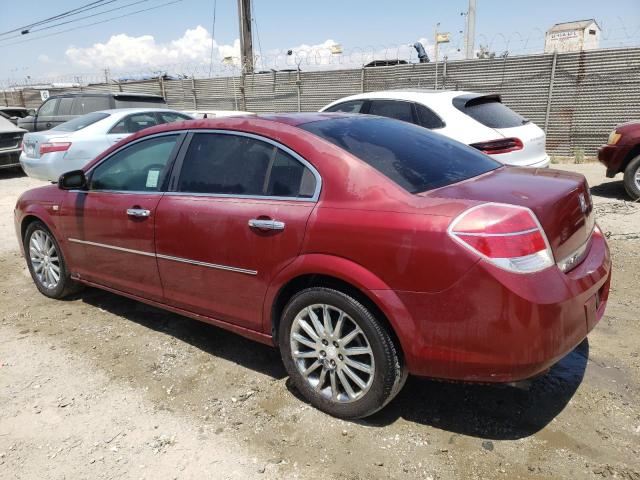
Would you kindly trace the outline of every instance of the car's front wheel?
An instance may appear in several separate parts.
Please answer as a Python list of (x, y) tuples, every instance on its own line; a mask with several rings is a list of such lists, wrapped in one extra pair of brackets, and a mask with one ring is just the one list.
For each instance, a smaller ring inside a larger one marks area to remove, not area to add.
[(38, 290), (47, 297), (59, 299), (80, 289), (79, 285), (71, 279), (60, 247), (50, 230), (41, 221), (34, 221), (27, 227), (24, 238), (24, 251), (30, 273)]
[(625, 170), (624, 175), (624, 182), (625, 188), (628, 194), (631, 198), (635, 200), (640, 198), (640, 154), (630, 161)]
[(363, 305), (352, 297), (336, 290), (320, 287), (305, 289), (293, 297), (285, 307), (279, 329), (280, 348), (285, 366), (295, 387), (316, 407), (339, 418), (361, 418), (372, 414), (387, 404), (400, 390), (406, 378), (405, 370), (400, 352), (385, 326)]

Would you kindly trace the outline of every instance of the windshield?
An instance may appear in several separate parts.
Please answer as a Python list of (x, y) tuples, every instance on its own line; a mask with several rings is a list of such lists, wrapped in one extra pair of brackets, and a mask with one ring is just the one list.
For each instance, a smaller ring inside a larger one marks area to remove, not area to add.
[(342, 117), (299, 125), (299, 127), (335, 144), (368, 164), (411, 193), (417, 193), (452, 184), (487, 172), (499, 168), (500, 164), (477, 150), (421, 127), (405, 122), (381, 117), (359, 116)]
[(93, 112), (76, 118), (61, 124), (51, 129), (53, 130), (58, 131), (74, 132), (78, 131), (84, 128), (108, 117), (110, 114), (99, 112)]

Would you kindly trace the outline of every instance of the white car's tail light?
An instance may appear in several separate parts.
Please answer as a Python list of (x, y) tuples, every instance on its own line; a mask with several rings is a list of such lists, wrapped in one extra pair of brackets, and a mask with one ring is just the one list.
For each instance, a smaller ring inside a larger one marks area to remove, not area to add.
[(523, 149), (523, 142), (517, 138), (504, 138), (500, 139), (483, 142), (480, 142), (469, 145), (483, 152), (483, 153), (491, 155), (508, 153)]
[(552, 252), (545, 234), (535, 215), (530, 209), (521, 206), (493, 203), (486, 203), (467, 210), (454, 219), (448, 229), (448, 234), (457, 242), (486, 260), (503, 269), (519, 273), (530, 273), (540, 271), (553, 265), (554, 261)]
[(72, 143), (70, 142), (49, 142), (40, 144), (39, 151), (40, 155), (53, 152), (67, 151), (71, 147)]

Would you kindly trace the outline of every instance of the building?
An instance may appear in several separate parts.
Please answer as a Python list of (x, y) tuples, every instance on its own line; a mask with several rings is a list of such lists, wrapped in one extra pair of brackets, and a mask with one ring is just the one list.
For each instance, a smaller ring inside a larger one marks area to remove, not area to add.
[(599, 47), (599, 42), (601, 30), (597, 23), (593, 18), (587, 20), (575, 21), (555, 24), (546, 32), (544, 53), (554, 53), (575, 52), (585, 50), (595, 49)]

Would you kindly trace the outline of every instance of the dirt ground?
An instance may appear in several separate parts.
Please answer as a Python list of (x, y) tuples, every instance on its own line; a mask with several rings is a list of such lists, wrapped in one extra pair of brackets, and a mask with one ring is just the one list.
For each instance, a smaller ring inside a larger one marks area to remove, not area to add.
[(41, 184), (16, 173), (0, 171), (0, 479), (121, 479), (252, 478), (349, 479), (394, 478), (403, 479), (496, 478), (515, 479), (582, 478), (640, 480), (640, 331), (638, 327), (640, 271), (640, 204), (627, 202), (620, 179), (608, 180), (599, 164), (553, 166), (578, 171), (589, 177), (599, 222), (609, 238), (614, 264), (613, 286), (606, 314), (589, 338), (526, 391), (505, 387), (473, 386), (410, 378), (401, 394), (379, 414), (360, 422), (334, 420), (307, 405), (290, 386), (277, 351), (218, 329), (92, 288), (66, 301), (52, 301), (37, 293), (19, 253), (12, 222), (14, 202), (22, 190)]

